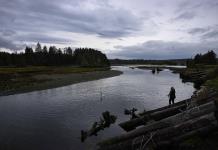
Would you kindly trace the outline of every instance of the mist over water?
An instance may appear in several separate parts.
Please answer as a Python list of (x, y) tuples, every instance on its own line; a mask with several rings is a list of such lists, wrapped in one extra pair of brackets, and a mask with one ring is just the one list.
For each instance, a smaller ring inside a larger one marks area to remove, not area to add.
[[(47, 149), (58, 150), (92, 149), (97, 141), (112, 136), (117, 135), (123, 132), (118, 126), (117, 124), (128, 119), (129, 117), (123, 114), (125, 108), (130, 108), (134, 107), (141, 111), (145, 109), (148, 110), (163, 106), (168, 105), (168, 94), (171, 86), (174, 86), (176, 90), (176, 101), (182, 100), (190, 97), (195, 89), (193, 87), (193, 83), (183, 83), (178, 74), (174, 74), (167, 70), (162, 71), (158, 74), (152, 74), (150, 70), (132, 69), (128, 67), (114, 67), (113, 69), (124, 71), (122, 75), (114, 77), (93, 81), (85, 82), (58, 88), (21, 94), (0, 97), (0, 149), (8, 150), (10, 149), (15, 150), (19, 149), (26, 150), (49, 150)], [(93, 122), (98, 121), (102, 112), (107, 110), (111, 112), (110, 113), (118, 117), (117, 122), (109, 128), (99, 132), (98, 136), (89, 138), (82, 144), (80, 141), (80, 130), (90, 128)]]

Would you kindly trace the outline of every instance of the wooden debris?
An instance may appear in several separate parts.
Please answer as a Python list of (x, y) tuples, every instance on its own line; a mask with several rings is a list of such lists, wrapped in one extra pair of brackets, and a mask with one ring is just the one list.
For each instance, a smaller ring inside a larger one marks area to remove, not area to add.
[(151, 132), (177, 125), (178, 124), (182, 123), (191, 119), (193, 119), (212, 112), (216, 111), (218, 105), (217, 104), (218, 100), (210, 102), (203, 104), (198, 107), (193, 108), (189, 110), (185, 111), (170, 117), (152, 123), (140, 128), (138, 128), (134, 130), (116, 137), (110, 138), (99, 143), (99, 145), (103, 147), (113, 144), (115, 144), (132, 139), (139, 136), (147, 134)]
[(197, 118), (183, 122), (174, 126), (169, 127), (154, 131), (143, 135), (117, 144), (113, 144), (105, 147), (102, 147), (101, 150), (119, 150), (123, 149), (127, 150), (138, 149), (144, 149), (147, 147), (151, 147), (156, 148), (164, 145), (165, 146), (172, 144), (181, 140), (200, 133), (202, 134), (205, 129), (210, 130), (217, 128), (218, 124), (216, 115), (214, 112), (207, 114)]
[(130, 115), (131, 117), (131, 119), (139, 118), (140, 116), (135, 113), (137, 110), (136, 108), (133, 108), (129, 110), (127, 109), (124, 110), (124, 114), (126, 115)]
[(213, 97), (218, 93), (212, 92), (210, 92), (206, 97), (204, 97), (201, 95), (200, 99), (199, 97), (194, 97), (191, 99), (184, 100), (174, 104), (174, 105), (169, 107), (169, 106), (164, 107), (150, 111), (145, 112), (140, 114), (141, 116), (134, 119), (132, 119), (128, 121), (120, 123), (119, 126), (125, 130), (126, 131), (130, 131), (134, 129), (139, 126), (144, 125), (150, 120), (158, 121), (159, 120), (175, 115), (187, 109), (187, 107), (190, 107), (192, 103), (193, 104), (196, 104), (192, 107), (200, 105), (207, 102), (214, 100)]
[(106, 111), (102, 113), (103, 120), (101, 117), (99, 122), (94, 122), (91, 128), (92, 129), (90, 129), (87, 131), (81, 130), (81, 142), (84, 142), (85, 141), (87, 137), (95, 135), (96, 137), (97, 135), (97, 134), (100, 130), (104, 130), (106, 128), (110, 127), (111, 124), (114, 124), (117, 118), (116, 116), (112, 115), (111, 115), (109, 111)]

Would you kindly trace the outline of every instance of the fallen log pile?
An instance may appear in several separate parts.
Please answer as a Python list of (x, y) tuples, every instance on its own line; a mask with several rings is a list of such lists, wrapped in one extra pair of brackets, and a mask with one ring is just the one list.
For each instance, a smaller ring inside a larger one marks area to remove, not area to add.
[(174, 104), (173, 106), (167, 106), (153, 110), (141, 113), (137, 116), (141, 116), (139, 118), (135, 118), (125, 122), (120, 123), (119, 126), (125, 130), (126, 131), (130, 131), (141, 125), (146, 125), (147, 122), (152, 121), (157, 121), (162, 119), (179, 113), (187, 109), (188, 108), (203, 104), (204, 103), (214, 100), (214, 98), (217, 93), (212, 90), (211, 90), (207, 92), (207, 96), (203, 96), (202, 94), (197, 97), (193, 97), (190, 99), (184, 100)]
[(212, 90), (208, 91), (206, 96), (194, 97), (177, 103), (171, 107), (164, 107), (150, 111), (145, 112), (140, 114), (141, 116), (137, 118), (119, 124), (123, 129), (130, 132), (128, 132), (118, 136), (107, 139), (98, 143), (99, 150), (132, 150), (139, 149), (137, 150), (164, 149), (174, 148), (178, 145), (177, 143), (183, 140), (193, 136), (205, 136), (218, 128), (218, 104), (217, 93)]

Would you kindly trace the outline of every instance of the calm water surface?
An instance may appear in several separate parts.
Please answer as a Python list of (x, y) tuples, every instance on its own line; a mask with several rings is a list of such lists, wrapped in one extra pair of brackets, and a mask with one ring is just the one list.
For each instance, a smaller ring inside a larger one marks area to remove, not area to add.
[[(144, 109), (148, 110), (169, 104), (167, 95), (171, 86), (175, 87), (177, 96), (176, 100), (179, 101), (190, 97), (195, 89), (193, 87), (193, 83), (182, 83), (182, 82), (178, 74), (172, 74), (170, 70), (165, 70), (157, 74), (153, 75), (150, 70), (131, 69), (127, 67), (115, 67), (114, 69), (123, 71), (122, 75), (110, 78), (76, 84), (58, 88), (21, 94), (0, 97), (0, 149), (9, 150), (62, 150), (95, 149), (95, 143), (100, 140), (112, 136), (117, 135), (123, 132), (116, 124), (120, 122), (128, 119), (128, 116), (124, 116), (123, 113), (124, 108), (130, 108), (134, 107), (140, 110)], [(110, 128), (100, 132), (98, 136), (90, 138), (83, 144), (80, 143), (80, 129), (89, 129), (94, 121), (98, 121), (101, 113), (106, 110), (107, 110), (118, 117), (117, 123)], [(103, 101), (100, 100), (100, 90), (103, 94)]]

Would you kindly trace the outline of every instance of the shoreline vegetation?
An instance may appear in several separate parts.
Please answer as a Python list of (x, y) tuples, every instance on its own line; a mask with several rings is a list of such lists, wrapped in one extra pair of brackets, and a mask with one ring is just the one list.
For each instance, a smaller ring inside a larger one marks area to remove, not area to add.
[(1, 77), (0, 86), (0, 96), (3, 96), (15, 94), (35, 91), (48, 89), (60, 87), (77, 83), (95, 80), (121, 75), (122, 73), (121, 71), (111, 70), (110, 67), (99, 68), (95, 67), (96, 68), (90, 67), (86, 67), (64, 66), (32, 66), (30, 67), (1, 67), (0, 70), (0, 79)]

